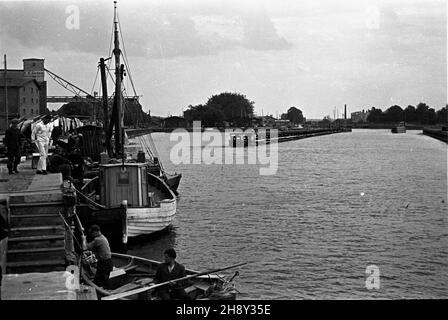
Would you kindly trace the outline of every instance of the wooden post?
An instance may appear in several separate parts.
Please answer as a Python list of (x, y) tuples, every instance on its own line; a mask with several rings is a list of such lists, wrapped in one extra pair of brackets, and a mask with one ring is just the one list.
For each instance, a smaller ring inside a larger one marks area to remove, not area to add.
[(75, 252), (74, 241), (73, 237), (74, 231), (74, 222), (73, 218), (76, 213), (76, 203), (77, 201), (76, 196), (76, 192), (70, 185), (68, 188), (64, 188), (63, 193), (64, 214), (64, 218), (68, 224), (71, 230), (65, 230), (65, 242), (66, 260), (70, 263), (77, 264)]

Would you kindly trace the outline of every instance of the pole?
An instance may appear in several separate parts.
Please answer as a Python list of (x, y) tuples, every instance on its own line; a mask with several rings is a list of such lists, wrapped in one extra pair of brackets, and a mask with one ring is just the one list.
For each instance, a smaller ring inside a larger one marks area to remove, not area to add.
[(100, 58), (100, 64), (99, 62), (100, 70), (102, 87), (103, 103), (103, 126), (106, 137), (106, 148), (107, 152), (111, 158), (113, 156), (112, 152), (111, 141), (111, 135), (109, 132), (109, 125), (108, 102), (108, 94), (107, 85), (106, 70), (105, 61), (109, 59)]
[(5, 123), (5, 131), (8, 127), (8, 123), (9, 123), (8, 119), (9, 119), (8, 101), (7, 82), (7, 65), (6, 54), (4, 54), (4, 75), (5, 93), (5, 116), (6, 114)]
[(121, 95), (122, 73), (121, 74), (122, 67), (120, 61), (119, 35), (118, 26), (117, 5), (117, 1), (114, 1), (114, 45), (115, 67), (115, 75), (116, 79), (115, 94), (115, 99), (117, 115), (115, 133), (115, 151), (117, 155), (121, 152), (122, 148), (121, 144), (122, 140), (123, 116), (122, 111), (122, 99)]

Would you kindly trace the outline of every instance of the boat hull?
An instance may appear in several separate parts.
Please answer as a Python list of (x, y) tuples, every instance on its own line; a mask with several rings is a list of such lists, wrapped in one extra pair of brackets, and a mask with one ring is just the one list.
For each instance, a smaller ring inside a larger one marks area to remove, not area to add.
[(127, 208), (127, 236), (130, 238), (144, 235), (148, 235), (163, 230), (172, 224), (176, 214), (176, 199), (169, 200), (164, 200), (160, 203), (160, 207), (150, 208)]
[(391, 129), (391, 132), (394, 133), (406, 133), (406, 128), (404, 127), (395, 127)]
[(180, 181), (182, 177), (182, 174), (166, 174), (165, 181), (168, 186), (175, 192), (177, 192), (178, 186), (179, 188)]

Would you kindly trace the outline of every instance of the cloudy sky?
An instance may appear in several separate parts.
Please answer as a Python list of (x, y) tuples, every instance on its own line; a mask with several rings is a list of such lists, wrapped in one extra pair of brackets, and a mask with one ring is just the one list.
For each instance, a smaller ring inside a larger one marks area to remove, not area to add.
[[(259, 114), (280, 114), (292, 106), (299, 107), (307, 118), (321, 118), (339, 108), (340, 116), (346, 103), (349, 112), (374, 107), (385, 109), (394, 104), (405, 106), (424, 102), (438, 110), (447, 103), (447, 42), (446, 1), (434, 0), (157, 0), (144, 1), (127, 0), (118, 2), (120, 24), (132, 78), (145, 110), (150, 109), (152, 115), (179, 115), (190, 105), (205, 103), (211, 95), (227, 91), (242, 93), (255, 103), (255, 111)], [(8, 54), (8, 68), (22, 68), (22, 58), (45, 58), (45, 67), (89, 92), (99, 91), (99, 81), (95, 81), (98, 59), (110, 55), (114, 1), (0, 1), (0, 42), (1, 54)], [(48, 95), (68, 95), (67, 91), (48, 78)], [(79, 11), (79, 28), (67, 28), (67, 22), (73, 26), (73, 4)], [(133, 92), (127, 79), (127, 92)]]

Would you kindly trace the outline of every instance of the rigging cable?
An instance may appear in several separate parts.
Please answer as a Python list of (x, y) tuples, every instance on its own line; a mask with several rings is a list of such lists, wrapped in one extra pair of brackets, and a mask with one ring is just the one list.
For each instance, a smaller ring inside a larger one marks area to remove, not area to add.
[(94, 82), (92, 86), (91, 93), (93, 97), (94, 95), (94, 88), (96, 84), (98, 77), (99, 71), (100, 69), (98, 65), (97, 71)]
[(127, 59), (127, 55), (123, 37), (122, 30), (119, 17), (117, 12), (117, 17), (120, 33), (121, 40), (123, 45), (123, 60), (125, 64), (129, 77), (134, 93), (135, 96), (138, 96), (136, 92), (134, 84), (132, 79), (131, 72)]

